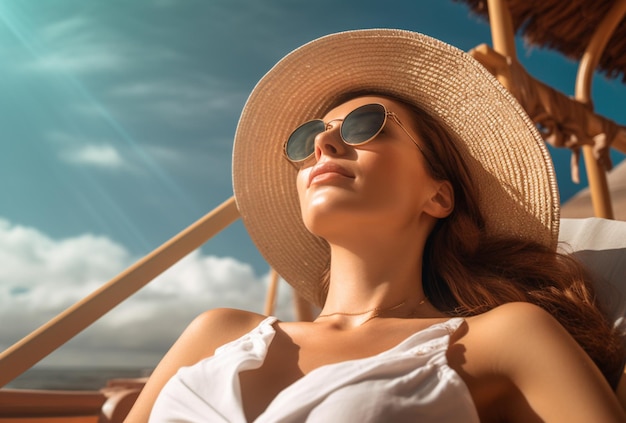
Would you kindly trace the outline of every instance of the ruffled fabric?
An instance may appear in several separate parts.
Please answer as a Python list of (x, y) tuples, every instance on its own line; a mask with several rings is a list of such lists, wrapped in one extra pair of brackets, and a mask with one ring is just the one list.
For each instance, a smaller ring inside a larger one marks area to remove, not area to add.
[[(456, 372), (448, 366), (446, 355), (451, 336), (463, 322), (463, 318), (454, 318), (444, 322), (435, 324), (410, 336), (393, 348), (371, 357), (325, 365), (314, 370), (283, 390), (254, 422), (260, 423), (352, 421), (375, 422), (479, 422), (478, 415), (467, 386)], [(239, 372), (258, 368), (262, 365), (275, 333), (273, 325), (276, 317), (268, 317), (246, 335), (219, 348), (213, 356), (205, 359), (192, 366), (182, 368), (164, 387), (153, 408), (150, 422), (246, 422), (242, 404), (239, 377)]]

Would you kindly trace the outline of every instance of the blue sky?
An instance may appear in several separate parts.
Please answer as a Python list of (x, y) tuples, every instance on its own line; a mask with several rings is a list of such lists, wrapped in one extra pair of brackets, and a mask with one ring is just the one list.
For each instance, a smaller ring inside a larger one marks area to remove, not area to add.
[[(254, 84), (282, 56), (305, 42), (328, 33), (358, 28), (391, 27), (420, 31), (466, 50), (491, 40), (487, 23), (471, 14), (465, 5), (451, 0), (320, 0), (313, 2), (290, 0), (245, 1), (241, 0), (0, 0), (0, 56), (2, 60), (0, 83), (0, 185), (2, 192), (0, 209), (0, 318), (17, 318), (22, 322), (11, 329), (0, 329), (1, 349), (162, 243), (232, 195), (230, 169), (232, 140), (240, 110)], [(50, 362), (70, 363), (99, 337), (113, 343), (113, 328), (139, 327), (146, 334), (143, 345), (137, 338), (134, 346), (120, 345), (119, 351), (139, 351), (132, 364), (153, 362), (196, 312), (223, 304), (260, 310), (268, 270), (238, 222), (168, 274), (102, 323)], [(518, 39), (518, 56), (528, 71), (537, 78), (572, 95), (577, 65), (552, 52), (527, 47)], [(624, 124), (626, 86), (599, 76), (594, 79), (594, 98), (597, 112)], [(574, 186), (569, 180), (569, 151), (559, 151), (554, 156), (563, 200), (586, 185)], [(167, 337), (154, 323), (157, 315), (169, 314)], [(289, 315), (287, 294), (281, 295), (285, 315)], [(614, 154), (616, 163), (624, 156)]]

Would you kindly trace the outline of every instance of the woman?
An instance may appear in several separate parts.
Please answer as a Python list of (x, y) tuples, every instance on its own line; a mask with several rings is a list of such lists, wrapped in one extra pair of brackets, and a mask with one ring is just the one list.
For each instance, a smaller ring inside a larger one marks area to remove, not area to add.
[(237, 130), (234, 153), (234, 187), (239, 209), (251, 236), (272, 266), (302, 295), (322, 308), (315, 322), (285, 322), (245, 311), (224, 309), (208, 311), (193, 322), (156, 368), (127, 421), (158, 421), (403, 421), (618, 422), (626, 419), (607, 381), (618, 377), (623, 353), (620, 342), (599, 310), (579, 265), (555, 252), (558, 229), (558, 198), (553, 170), (541, 138), (516, 102), (480, 65), (459, 50), (420, 34), (391, 30), (368, 30), (335, 34), (309, 43), (284, 58), (260, 81), (247, 102)]

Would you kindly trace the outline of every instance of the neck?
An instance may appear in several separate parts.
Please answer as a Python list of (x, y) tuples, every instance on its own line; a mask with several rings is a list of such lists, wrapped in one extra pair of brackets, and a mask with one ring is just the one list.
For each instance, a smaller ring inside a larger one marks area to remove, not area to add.
[(349, 243), (342, 237), (342, 244), (330, 243), (331, 255), (330, 282), (328, 296), (321, 314), (346, 313), (359, 313), (374, 309), (383, 310), (402, 304), (403, 311), (415, 309), (425, 298), (422, 286), (422, 259), (424, 243), (419, 241), (420, 237), (400, 235), (396, 237), (385, 237), (386, 242), (382, 239), (360, 239), (356, 237)]

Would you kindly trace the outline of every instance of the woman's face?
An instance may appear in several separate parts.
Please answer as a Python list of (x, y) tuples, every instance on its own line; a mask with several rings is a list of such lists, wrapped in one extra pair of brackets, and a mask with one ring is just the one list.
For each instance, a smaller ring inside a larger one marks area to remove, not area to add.
[(413, 130), (411, 111), (401, 103), (384, 97), (368, 96), (350, 100), (333, 109), (322, 118), (329, 128), (315, 138), (315, 154), (304, 163), (297, 176), (297, 186), (304, 223), (311, 232), (328, 240), (333, 235), (349, 227), (366, 228), (373, 224), (378, 230), (388, 226), (405, 229), (425, 218), (433, 219), (432, 199), (443, 182), (434, 180), (428, 173), (425, 159), (420, 150), (398, 123), (389, 116), (382, 130), (372, 141), (362, 145), (352, 146), (342, 142), (339, 130), (344, 117), (359, 106), (374, 103), (381, 103), (391, 112), (395, 113), (402, 124), (420, 146), (425, 144)]

